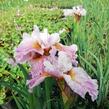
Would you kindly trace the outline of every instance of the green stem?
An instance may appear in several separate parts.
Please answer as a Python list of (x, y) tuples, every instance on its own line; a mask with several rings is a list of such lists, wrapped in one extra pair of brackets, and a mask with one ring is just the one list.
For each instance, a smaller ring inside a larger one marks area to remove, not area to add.
[(46, 93), (45, 91), (46, 95), (46, 105), (47, 109), (51, 109), (51, 102), (49, 102), (50, 98), (50, 82), (48, 77), (45, 81), (45, 89)]

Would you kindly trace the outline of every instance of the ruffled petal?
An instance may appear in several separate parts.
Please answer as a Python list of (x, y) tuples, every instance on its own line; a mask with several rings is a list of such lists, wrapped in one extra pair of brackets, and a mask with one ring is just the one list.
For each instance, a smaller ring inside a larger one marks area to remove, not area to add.
[(68, 56), (66, 52), (61, 51), (57, 54), (59, 55), (58, 59), (58, 63), (60, 70), (61, 71), (65, 73), (71, 70), (72, 68), (72, 62), (70, 58)]
[(43, 58), (42, 58), (38, 60), (32, 60), (29, 62), (31, 69), (30, 73), (31, 71), (31, 77), (33, 78), (37, 76), (38, 75), (42, 75), (44, 71), (44, 64), (43, 63), (45, 59)]
[(48, 40), (51, 46), (52, 45), (53, 45), (59, 42), (60, 42), (60, 36), (59, 35), (61, 34), (57, 33), (53, 33), (52, 35), (51, 33), (49, 40)]
[(43, 63), (44, 59), (43, 58), (39, 59), (41, 60), (35, 61), (36, 60), (30, 61), (31, 69), (31, 73), (29, 74), (30, 78), (31, 79), (27, 80), (27, 85), (29, 86), (29, 90), (31, 90), (36, 86), (40, 84), (40, 83), (44, 81), (44, 79), (48, 76), (46, 72), (44, 71), (44, 67)]
[(70, 75), (64, 74), (63, 76), (65, 80), (68, 85), (74, 92), (78, 94), (83, 98), (85, 98), (85, 95), (87, 91), (86, 91), (84, 87), (83, 87), (77, 82), (73, 81)]
[(60, 36), (59, 35), (61, 34), (57, 33), (54, 33), (50, 35), (51, 34), (49, 34), (47, 29), (44, 29), (44, 32), (40, 33), (40, 37), (42, 45), (42, 48), (48, 48), (55, 44), (56, 42), (57, 44), (60, 40)]
[(59, 51), (63, 51), (69, 56), (72, 61), (72, 64), (75, 66), (77, 66), (78, 63), (76, 59), (77, 58), (77, 54), (76, 53), (78, 49), (77, 45), (75, 44), (69, 45), (71, 46), (67, 46), (60, 44), (58, 44), (55, 46), (57, 50), (58, 49)]
[(53, 57), (53, 55), (50, 57), (44, 62), (45, 70), (51, 74), (52, 76), (61, 77), (62, 77), (62, 74), (65, 73), (66, 73), (72, 69), (72, 62), (68, 56), (67, 56), (65, 52), (60, 51), (58, 54), (60, 56), (56, 57), (55, 54)]
[(62, 72), (59, 71), (61, 70), (59, 70), (57, 65), (56, 64), (52, 64), (50, 61), (46, 61), (44, 62), (45, 70), (45, 71), (49, 73), (51, 76), (60, 78), (61, 76), (62, 78)]
[(37, 30), (34, 30), (31, 37), (29, 34), (25, 33), (23, 35), (23, 39), (19, 45), (15, 50), (15, 55), (14, 55), (17, 62), (20, 63), (30, 60), (35, 54), (36, 53), (42, 55), (43, 55), (44, 51), (41, 47), (40, 43), (37, 41), (39, 40), (37, 35), (40, 34), (38, 32), (38, 28)]
[(33, 78), (29, 80), (28, 79), (26, 85), (30, 86), (29, 87), (29, 90), (31, 90), (36, 86), (37, 86), (42, 82), (43, 82), (46, 77), (47, 76), (42, 76), (34, 78)]
[(32, 31), (31, 37), (36, 41), (37, 40), (40, 44), (41, 39), (40, 38), (40, 31), (38, 26), (36, 25), (34, 25), (33, 32)]
[(63, 76), (66, 82), (73, 91), (78, 94), (83, 98), (85, 98), (85, 94), (88, 92), (92, 99), (92, 101), (96, 100), (97, 99), (98, 91), (98, 87), (97, 80), (93, 79), (91, 79), (91, 78), (82, 68), (78, 67), (74, 68), (73, 69), (68, 75), (66, 75), (64, 74)]
[(44, 29), (44, 32), (40, 32), (40, 34), (41, 44), (42, 48), (48, 48), (49, 46), (49, 42), (48, 41), (49, 37), (50, 37), (47, 29)]

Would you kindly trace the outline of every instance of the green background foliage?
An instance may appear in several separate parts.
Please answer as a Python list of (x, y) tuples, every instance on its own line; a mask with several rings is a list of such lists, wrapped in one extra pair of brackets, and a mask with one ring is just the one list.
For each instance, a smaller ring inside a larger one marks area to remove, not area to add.
[[(29, 70), (28, 65), (20, 66), (13, 67), (7, 63), (9, 58), (13, 56), (14, 50), (17, 45), (18, 45), (22, 38), (22, 33), (27, 32), (31, 34), (33, 27), (36, 23), (40, 28), (40, 30), (44, 30), (43, 29), (48, 27), (49, 33), (57, 32), (61, 29), (65, 28), (67, 31), (61, 35), (61, 42), (69, 45), (73, 43), (77, 44), (79, 49), (78, 52), (78, 57), (79, 65), (83, 67), (88, 73), (92, 78), (96, 78), (98, 80), (99, 88), (99, 95), (97, 101), (93, 103), (88, 99), (84, 100), (78, 97), (74, 103), (64, 109), (76, 108), (77, 109), (109, 109), (109, 48), (109, 13), (108, 15), (109, 9), (109, 0), (27, 0), (29, 1), (21, 0), (0, 0), (0, 58), (0, 104), (5, 103), (11, 99), (14, 99), (19, 109), (54, 109), (63, 109), (64, 107), (60, 91), (56, 83), (52, 78), (48, 78), (44, 83), (34, 89), (35, 95), (33, 95), (27, 92), (27, 88), (25, 85), (26, 74), (29, 73), (24, 69)], [(87, 11), (87, 15), (81, 19), (81, 22), (77, 25), (72, 17), (68, 17), (65, 19), (63, 19), (63, 15), (62, 8), (72, 8), (72, 6), (82, 4)], [(48, 10), (53, 7), (58, 7), (58, 9), (52, 10)], [(26, 73), (22, 73), (22, 71), (25, 72)]]

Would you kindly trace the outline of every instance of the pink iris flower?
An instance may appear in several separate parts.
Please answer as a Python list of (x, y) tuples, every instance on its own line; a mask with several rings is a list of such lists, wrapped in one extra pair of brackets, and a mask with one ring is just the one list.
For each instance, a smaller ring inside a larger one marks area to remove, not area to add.
[(88, 92), (92, 99), (92, 101), (96, 100), (97, 98), (98, 93), (98, 89), (97, 80), (93, 79), (91, 79), (91, 78), (82, 68), (78, 67), (72, 67), (72, 62), (69, 56), (66, 52), (61, 51), (57, 54), (59, 55), (57, 59), (57, 61), (53, 59), (48, 61), (47, 59), (44, 63), (45, 69), (49, 74), (50, 74), (54, 76), (55, 75), (56, 77), (56, 74), (58, 78), (63, 78), (71, 89), (76, 93), (80, 95), (83, 98), (85, 98), (86, 93)]
[(72, 9), (63, 9), (63, 12), (65, 17), (68, 16), (78, 15), (79, 16), (86, 16), (86, 12), (87, 13), (85, 9), (84, 9), (82, 5), (80, 5), (72, 7)]
[(34, 29), (31, 35), (31, 37), (29, 34), (25, 33), (23, 35), (23, 39), (17, 48), (16, 47), (15, 54), (15, 58), (18, 63), (20, 63), (31, 60), (31, 59), (39, 57), (42, 55), (47, 54), (47, 53), (51, 46), (60, 41), (60, 36), (59, 38), (60, 33), (54, 33), (50, 35), (47, 30), (48, 29), (44, 29), (44, 32), (40, 32), (38, 27), (35, 24)]
[(52, 48), (59, 50), (57, 51), (62, 51), (67, 53), (67, 54), (70, 58), (72, 60), (72, 64), (75, 66), (77, 66), (78, 62), (76, 59), (77, 57), (76, 51), (77, 53), (78, 48), (76, 44), (73, 44), (69, 46), (63, 45), (59, 43), (58, 43)]
[[(97, 82), (95, 79), (91, 79), (91, 78), (81, 67), (77, 67), (77, 66), (78, 63), (76, 59), (77, 57), (77, 53), (76, 55), (77, 49), (78, 51), (77, 45), (73, 44), (70, 46), (66, 46), (59, 43), (60, 39), (59, 35), (60, 35), (62, 31), (61, 31), (58, 33), (54, 33), (50, 35), (47, 30), (46, 28), (44, 31), (45, 32), (40, 32), (38, 27), (34, 25), (34, 29), (31, 35), (31, 37), (29, 34), (25, 33), (23, 35), (23, 39), (19, 45), (16, 49), (15, 54), (15, 58), (17, 63), (28, 62), (30, 65), (30, 75), (29, 73), (30, 78), (31, 79), (27, 80), (27, 84), (29, 87), (29, 91), (31, 92), (33, 88), (43, 82), (46, 77), (51, 76), (56, 78), (65, 80), (67, 84), (74, 92), (78, 94), (83, 98), (85, 98), (86, 93), (88, 92), (92, 99), (92, 101), (96, 100), (97, 99), (98, 91), (98, 87)], [(72, 67), (75, 66), (76, 66), (76, 67)]]
[(33, 87), (37, 86), (38, 85), (48, 76), (50, 75), (48, 73), (44, 71), (44, 67), (43, 62), (49, 55), (49, 50), (50, 52), (51, 46), (52, 46), (59, 42), (60, 41), (60, 37), (58, 36), (65, 30), (63, 30), (58, 33), (49, 34), (47, 30), (48, 29), (44, 29), (44, 32), (40, 32), (38, 27), (35, 24), (34, 29), (31, 35), (31, 37), (29, 34), (25, 33), (23, 35), (23, 39), (19, 45), (16, 49), (15, 51), (15, 55), (16, 63), (20, 63), (27, 62), (29, 63), (31, 68), (30, 72), (29, 76), (30, 74), (30, 78), (31, 79), (27, 80), (27, 85), (29, 86), (29, 90), (32, 91)]

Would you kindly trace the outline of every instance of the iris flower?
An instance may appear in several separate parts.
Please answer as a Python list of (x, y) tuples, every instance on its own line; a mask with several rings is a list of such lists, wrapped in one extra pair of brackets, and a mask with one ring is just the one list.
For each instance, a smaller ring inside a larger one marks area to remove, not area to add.
[(72, 9), (63, 9), (64, 16), (71, 16), (75, 15), (82, 16), (86, 16), (86, 11), (83, 7), (82, 5), (80, 5), (72, 7)]
[(58, 33), (54, 33), (50, 35), (47, 30), (46, 28), (44, 31), (45, 32), (40, 32), (39, 28), (36, 26), (34, 26), (34, 29), (31, 35), (31, 37), (29, 34), (25, 33), (23, 35), (23, 39), (15, 51), (15, 58), (18, 64), (19, 63), (28, 62), (30, 66), (30, 70), (29, 77), (31, 77), (27, 80), (27, 84), (29, 87), (29, 91), (32, 91), (33, 88), (43, 82), (46, 77), (53, 77), (57, 79), (57, 80), (60, 79), (64, 80), (67, 84), (74, 92), (78, 94), (83, 98), (85, 98), (86, 93), (88, 92), (92, 99), (92, 101), (97, 100), (98, 90), (97, 80), (91, 78), (82, 68), (77, 65), (78, 63), (76, 59), (77, 57), (77, 53), (76, 55), (77, 49), (78, 51), (77, 45), (73, 44), (69, 46), (63, 45), (60, 42), (59, 44), (60, 39), (59, 35), (63, 32), (64, 31), (62, 31)]
[(19, 45), (16, 49), (15, 51), (15, 55), (16, 63), (21, 63), (28, 62), (31, 68), (29, 76), (30, 76), (30, 80), (27, 80), (27, 85), (29, 85), (29, 88), (31, 92), (33, 88), (34, 87), (38, 85), (44, 80), (46, 76), (48, 76), (47, 72), (44, 71), (44, 68), (43, 61), (46, 60), (49, 55), (49, 52), (51, 48), (51, 46), (56, 45), (54, 44), (59, 43), (60, 39), (59, 35), (63, 32), (65, 31), (63, 30), (59, 31), (59, 33), (55, 33), (51, 34), (48, 33), (47, 29), (44, 29), (44, 32), (40, 32), (39, 28), (35, 24), (34, 29), (31, 35), (31, 37), (29, 34), (25, 33), (23, 35), (23, 39)]
[(86, 16), (86, 11), (83, 7), (82, 5), (78, 5), (80, 6), (76, 6), (72, 7), (73, 12), (75, 15), (82, 16)]
[(54, 45), (54, 44), (59, 42), (60, 40), (60, 36), (59, 38), (60, 33), (54, 33), (50, 35), (47, 30), (48, 29), (44, 29), (44, 32), (40, 32), (39, 28), (37, 28), (39, 27), (35, 25), (34, 28), (33, 33), (32, 31), (31, 37), (29, 34), (25, 33), (23, 35), (23, 39), (17, 48), (16, 47), (15, 54), (15, 59), (16, 59), (18, 63), (20, 63), (34, 59), (36, 59), (42, 56), (43, 55), (48, 55), (48, 53), (52, 45)]
[(63, 9), (63, 12), (65, 17), (68, 16), (74, 16), (74, 17), (76, 21), (76, 22), (80, 21), (81, 16), (86, 16), (86, 12), (87, 13), (85, 9), (84, 10), (83, 6), (79, 5), (77, 6), (72, 7), (72, 9)]
[(85, 98), (86, 93), (88, 92), (92, 99), (92, 101), (96, 100), (97, 98), (98, 93), (98, 89), (97, 80), (93, 79), (91, 79), (91, 77), (82, 69), (84, 68), (78, 67), (73, 67), (72, 64), (71, 58), (69, 56), (66, 52), (60, 51), (58, 55), (59, 55), (57, 60), (56, 62), (56, 58), (54, 62), (53, 60), (47, 61), (47, 60), (44, 62), (45, 68), (46, 71), (50, 73), (49, 74), (53, 75), (54, 76), (56, 72), (57, 78), (59, 78), (64, 79), (69, 87), (76, 93), (80, 95), (83, 98)]

